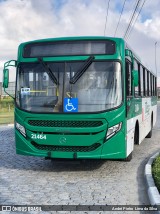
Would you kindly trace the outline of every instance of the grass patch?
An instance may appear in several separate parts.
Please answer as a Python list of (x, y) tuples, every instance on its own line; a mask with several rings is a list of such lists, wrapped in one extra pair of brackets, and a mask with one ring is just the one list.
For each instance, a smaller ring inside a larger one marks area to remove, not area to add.
[(159, 192), (160, 192), (160, 156), (159, 156), (153, 161), (152, 168), (152, 173), (154, 180), (156, 186)]
[(0, 100), (0, 124), (7, 124), (14, 123), (14, 100), (12, 98), (8, 97), (7, 98), (1, 99)]

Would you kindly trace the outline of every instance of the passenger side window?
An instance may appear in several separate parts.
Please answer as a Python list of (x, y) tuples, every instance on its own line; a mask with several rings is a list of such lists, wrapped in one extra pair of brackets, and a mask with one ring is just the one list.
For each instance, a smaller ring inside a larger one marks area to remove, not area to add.
[(147, 71), (148, 81), (148, 96), (151, 96), (151, 86), (150, 77), (150, 73), (151, 72)]
[(138, 71), (138, 85), (139, 86), (135, 87), (135, 96), (138, 97), (136, 96), (141, 96), (141, 84), (140, 77), (141, 79), (140, 74), (140, 65), (135, 59), (134, 65), (134, 69)]
[(157, 96), (157, 78), (155, 77), (154, 87), (155, 91), (155, 96)]
[(140, 65), (139, 64), (140, 74), (140, 79), (141, 85), (140, 83), (141, 87), (141, 96), (144, 96), (144, 89), (145, 85), (144, 87), (144, 81), (143, 77), (144, 77), (143, 67)]
[(143, 69), (143, 73), (144, 77), (143, 75), (144, 87), (144, 95), (147, 96), (148, 96), (148, 78), (147, 71), (144, 67)]
[(131, 77), (131, 69), (132, 71), (131, 66), (131, 62), (128, 60), (126, 60), (126, 94), (127, 96), (131, 96), (132, 94), (132, 85), (131, 82), (132, 84)]

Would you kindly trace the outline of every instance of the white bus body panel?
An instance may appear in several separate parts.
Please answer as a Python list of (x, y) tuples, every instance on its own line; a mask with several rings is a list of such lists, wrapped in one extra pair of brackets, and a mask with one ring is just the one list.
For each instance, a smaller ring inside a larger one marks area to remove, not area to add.
[(151, 106), (151, 98), (142, 98), (142, 114), (139, 115), (129, 119), (128, 121), (127, 119), (127, 134), (126, 136), (127, 148), (126, 150), (127, 156), (133, 151), (134, 147), (134, 135), (136, 123), (138, 120), (139, 126), (139, 144), (141, 143), (150, 131), (151, 129), (151, 114), (153, 111), (153, 126), (154, 126), (156, 122), (157, 112), (157, 105)]

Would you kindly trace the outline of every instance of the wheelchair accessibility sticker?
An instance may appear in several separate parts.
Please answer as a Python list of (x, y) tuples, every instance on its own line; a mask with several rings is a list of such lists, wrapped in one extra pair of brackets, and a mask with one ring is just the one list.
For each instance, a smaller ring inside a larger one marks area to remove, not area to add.
[(78, 98), (64, 98), (64, 112), (78, 112)]

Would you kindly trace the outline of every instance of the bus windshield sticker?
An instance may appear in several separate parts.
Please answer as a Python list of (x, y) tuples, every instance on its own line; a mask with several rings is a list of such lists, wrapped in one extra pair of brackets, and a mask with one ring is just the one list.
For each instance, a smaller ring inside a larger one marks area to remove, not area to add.
[(78, 98), (64, 98), (64, 112), (78, 112)]
[(21, 88), (21, 95), (30, 95), (30, 88)]

